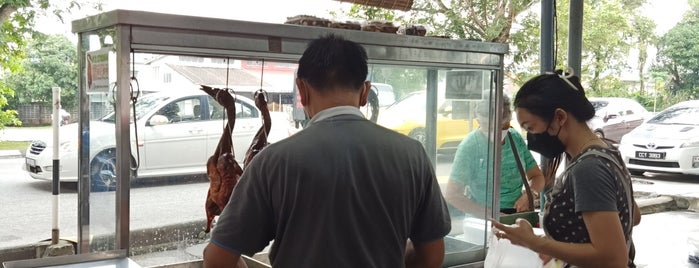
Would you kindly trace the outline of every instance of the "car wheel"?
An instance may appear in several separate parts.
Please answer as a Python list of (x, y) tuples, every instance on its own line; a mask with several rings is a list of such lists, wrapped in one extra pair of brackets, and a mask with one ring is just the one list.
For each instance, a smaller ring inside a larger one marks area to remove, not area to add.
[(596, 135), (600, 138), (605, 138), (605, 137), (604, 133), (600, 130), (595, 130), (594, 133)]
[(643, 176), (643, 175), (645, 171), (643, 170), (629, 169), (629, 173), (632, 175), (637, 176)]
[(425, 146), (426, 140), (426, 134), (424, 129), (420, 128), (419, 128), (410, 132), (408, 136), (418, 141), (424, 146)]
[[(114, 191), (116, 188), (116, 152), (114, 148), (110, 148), (101, 152), (92, 160), (90, 168), (90, 187), (92, 192)], [(135, 178), (135, 173), (132, 169), (130, 176)], [(135, 160), (132, 158), (132, 166), (135, 165)]]

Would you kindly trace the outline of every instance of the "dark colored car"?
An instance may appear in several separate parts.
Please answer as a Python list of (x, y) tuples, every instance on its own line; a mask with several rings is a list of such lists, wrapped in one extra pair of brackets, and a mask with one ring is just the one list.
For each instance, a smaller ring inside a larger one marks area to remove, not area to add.
[(595, 117), (588, 122), (588, 124), (595, 134), (601, 137), (606, 138), (618, 143), (624, 135), (628, 133), (640, 125), (652, 116), (646, 109), (633, 99), (612, 97), (604, 98), (589, 98), (595, 109)]

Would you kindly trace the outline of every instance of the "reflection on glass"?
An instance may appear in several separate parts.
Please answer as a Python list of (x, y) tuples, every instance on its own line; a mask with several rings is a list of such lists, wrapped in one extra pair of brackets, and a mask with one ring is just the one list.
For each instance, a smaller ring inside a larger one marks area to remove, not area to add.
[[(466, 165), (478, 171), (478, 175), (469, 176), (476, 182), (472, 187), (477, 190), (478, 200), (481, 204), (480, 209), (476, 209), (466, 214), (463, 206), (450, 204), (450, 213), (452, 217), (452, 231), (446, 239), (446, 253), (444, 266), (464, 264), (483, 260), (485, 255), (486, 227), (486, 204), (492, 203), (493, 180), (492, 176), (493, 164), (492, 157), (494, 149), (492, 142), (479, 143), (482, 154), (462, 163), (455, 163), (455, 154), (460, 144), (471, 136), (479, 135), (485, 141), (493, 135), (489, 129), (487, 119), (479, 121), (476, 117), (475, 109), (479, 103), (488, 102), (488, 98), (493, 90), (490, 71), (474, 70), (438, 70), (436, 111), (428, 111), (427, 73), (425, 69), (375, 65), (370, 68), (374, 76), (370, 77), (373, 84), (390, 85), (396, 98), (395, 103), (381, 109), (377, 123), (383, 126), (418, 140), (425, 145), (429, 136), (426, 121), (429, 114), (436, 113), (436, 129), (435, 142), (437, 150), (436, 173), (442, 189), (445, 193), (448, 184), (459, 181), (450, 177), (453, 170), (460, 170)], [(460, 187), (458, 194), (465, 199), (473, 197), (464, 195), (468, 190), (464, 183), (459, 183)], [(479, 127), (479, 122), (485, 122), (484, 132)], [(459, 198), (448, 200), (456, 203)]]
[[(140, 160), (131, 191), (131, 251), (136, 261), (143, 266), (163, 265), (163, 256), (168, 256), (166, 262), (177, 262), (200, 258), (206, 236), (203, 231), (206, 226), (206, 215), (204, 206), (209, 185), (206, 175), (206, 162), (216, 149), (228, 118), (223, 107), (199, 88), (201, 84), (219, 88), (229, 88), (236, 98), (235, 111), (236, 115), (232, 138), (235, 159), (242, 167), (244, 156), (256, 133), (262, 125), (262, 115), (252, 99), (253, 93), (262, 87), (267, 93), (267, 100), (272, 119), (272, 129), (267, 141), (274, 143), (289, 136), (295, 130), (290, 120), (292, 111), (295, 64), (265, 61), (263, 66), (260, 62), (241, 59), (143, 54), (136, 53), (136, 75), (142, 95), (136, 101), (136, 120), (131, 124), (132, 152), (134, 161)], [(113, 134), (114, 114), (109, 114), (92, 123), (109, 124)], [(113, 196), (113, 192), (92, 194), (98, 198), (102, 195)], [(264, 81), (260, 80), (264, 67)], [(112, 212), (114, 203), (108, 203)], [(102, 198), (99, 202), (108, 202)]]
[[(261, 114), (251, 99), (252, 93), (262, 86), (268, 93), (269, 108), (272, 115), (272, 130), (269, 141), (276, 142), (300, 130), (303, 126), (294, 124), (294, 106), (298, 100), (294, 95), (294, 64), (265, 61), (264, 65), (241, 59), (228, 59), (141, 54), (136, 54), (136, 72), (142, 94), (136, 101), (136, 119), (131, 125), (133, 161), (138, 163), (131, 189), (131, 251), (140, 266), (163, 265), (160, 253), (169, 251), (172, 263), (199, 258), (207, 237), (203, 232), (206, 220), (204, 206), (209, 185), (206, 179), (206, 161), (216, 148), (227, 119), (223, 108), (199, 88), (200, 84), (230, 88), (236, 93), (236, 118), (233, 139), (233, 146), (237, 162), (242, 164), (243, 156), (262, 123)], [(488, 122), (475, 118), (476, 103), (482, 102), (492, 91), (489, 71), (481, 71), (483, 81), (475, 94), (466, 95), (470, 98), (454, 98), (450, 70), (438, 70), (438, 81), (427, 81), (427, 69), (379, 65), (371, 65), (369, 79), (372, 83), (378, 109), (378, 124), (425, 143), (428, 137), (436, 137), (437, 153), (436, 172), (443, 192), (448, 188), (458, 146), (471, 133), (492, 137), (493, 133), (477, 128), (481, 122), (488, 128)], [(450, 206), (453, 228), (446, 240), (447, 251), (445, 266), (469, 263), (484, 260), (486, 208), (467, 215), (455, 206)], [(113, 246), (115, 215), (114, 192), (91, 192), (91, 234), (105, 237), (105, 243), (94, 243), (93, 250), (106, 250)], [(110, 153), (115, 143), (114, 130), (114, 116), (112, 110), (91, 121), (91, 150)], [(484, 142), (484, 154), (476, 162), (484, 175), (477, 178), (482, 188), (478, 192), (479, 200), (488, 205), (492, 199), (492, 143)], [(93, 165), (92, 174), (108, 178), (112, 174), (108, 164), (114, 156), (106, 154), (92, 160), (105, 165)], [(112, 107), (111, 92), (90, 94), (91, 107)], [(436, 111), (428, 111), (427, 82), (438, 84)], [(426, 127), (426, 119), (428, 114), (437, 114), (436, 135), (431, 135)], [(370, 117), (372, 112), (363, 107), (363, 111)], [(259, 80), (264, 67), (264, 81)], [(468, 192), (464, 185), (460, 193)]]
[[(83, 138), (89, 137), (89, 153), (88, 158), (89, 172), (87, 177), (90, 181), (91, 189), (89, 204), (89, 234), (91, 238), (91, 252), (113, 250), (115, 246), (116, 219), (115, 192), (100, 192), (107, 190), (114, 190), (113, 186), (116, 181), (116, 154), (115, 147), (116, 137), (113, 123), (89, 121), (89, 130)], [(81, 47), (81, 53), (85, 53), (86, 63), (85, 67), (87, 75), (86, 88), (90, 119), (98, 119), (114, 111), (114, 99), (110, 95), (110, 90), (117, 90), (112, 86), (116, 80), (116, 57), (113, 46), (114, 28), (108, 28), (83, 36), (89, 40), (88, 47)], [(62, 161), (72, 161), (78, 154), (65, 156)]]

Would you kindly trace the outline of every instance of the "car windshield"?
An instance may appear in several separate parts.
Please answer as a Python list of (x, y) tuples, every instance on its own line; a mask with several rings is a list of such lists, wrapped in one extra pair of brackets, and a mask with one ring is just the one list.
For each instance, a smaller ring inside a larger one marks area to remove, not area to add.
[(668, 124), (691, 125), (699, 125), (699, 121), (695, 118), (699, 117), (699, 107), (673, 107), (675, 108), (670, 108), (660, 113), (647, 122), (649, 123), (660, 124)]
[[(141, 119), (146, 114), (150, 111), (154, 109), (157, 105), (166, 101), (171, 97), (166, 95), (152, 94), (154, 95), (146, 95), (138, 99), (136, 106), (136, 116), (137, 120)], [(109, 122), (115, 122), (115, 113), (113, 112), (102, 118), (100, 121)], [(130, 114), (131, 122), (133, 122), (133, 109), (130, 109)]]

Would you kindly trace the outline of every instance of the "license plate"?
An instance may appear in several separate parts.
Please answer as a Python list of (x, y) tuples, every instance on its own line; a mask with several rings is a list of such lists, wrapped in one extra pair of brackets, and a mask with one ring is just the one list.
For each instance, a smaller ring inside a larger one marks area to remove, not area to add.
[(36, 166), (36, 163), (35, 159), (26, 158), (26, 164), (30, 166)]
[(663, 152), (647, 152), (637, 151), (636, 154), (636, 158), (649, 159), (665, 159), (665, 153)]

